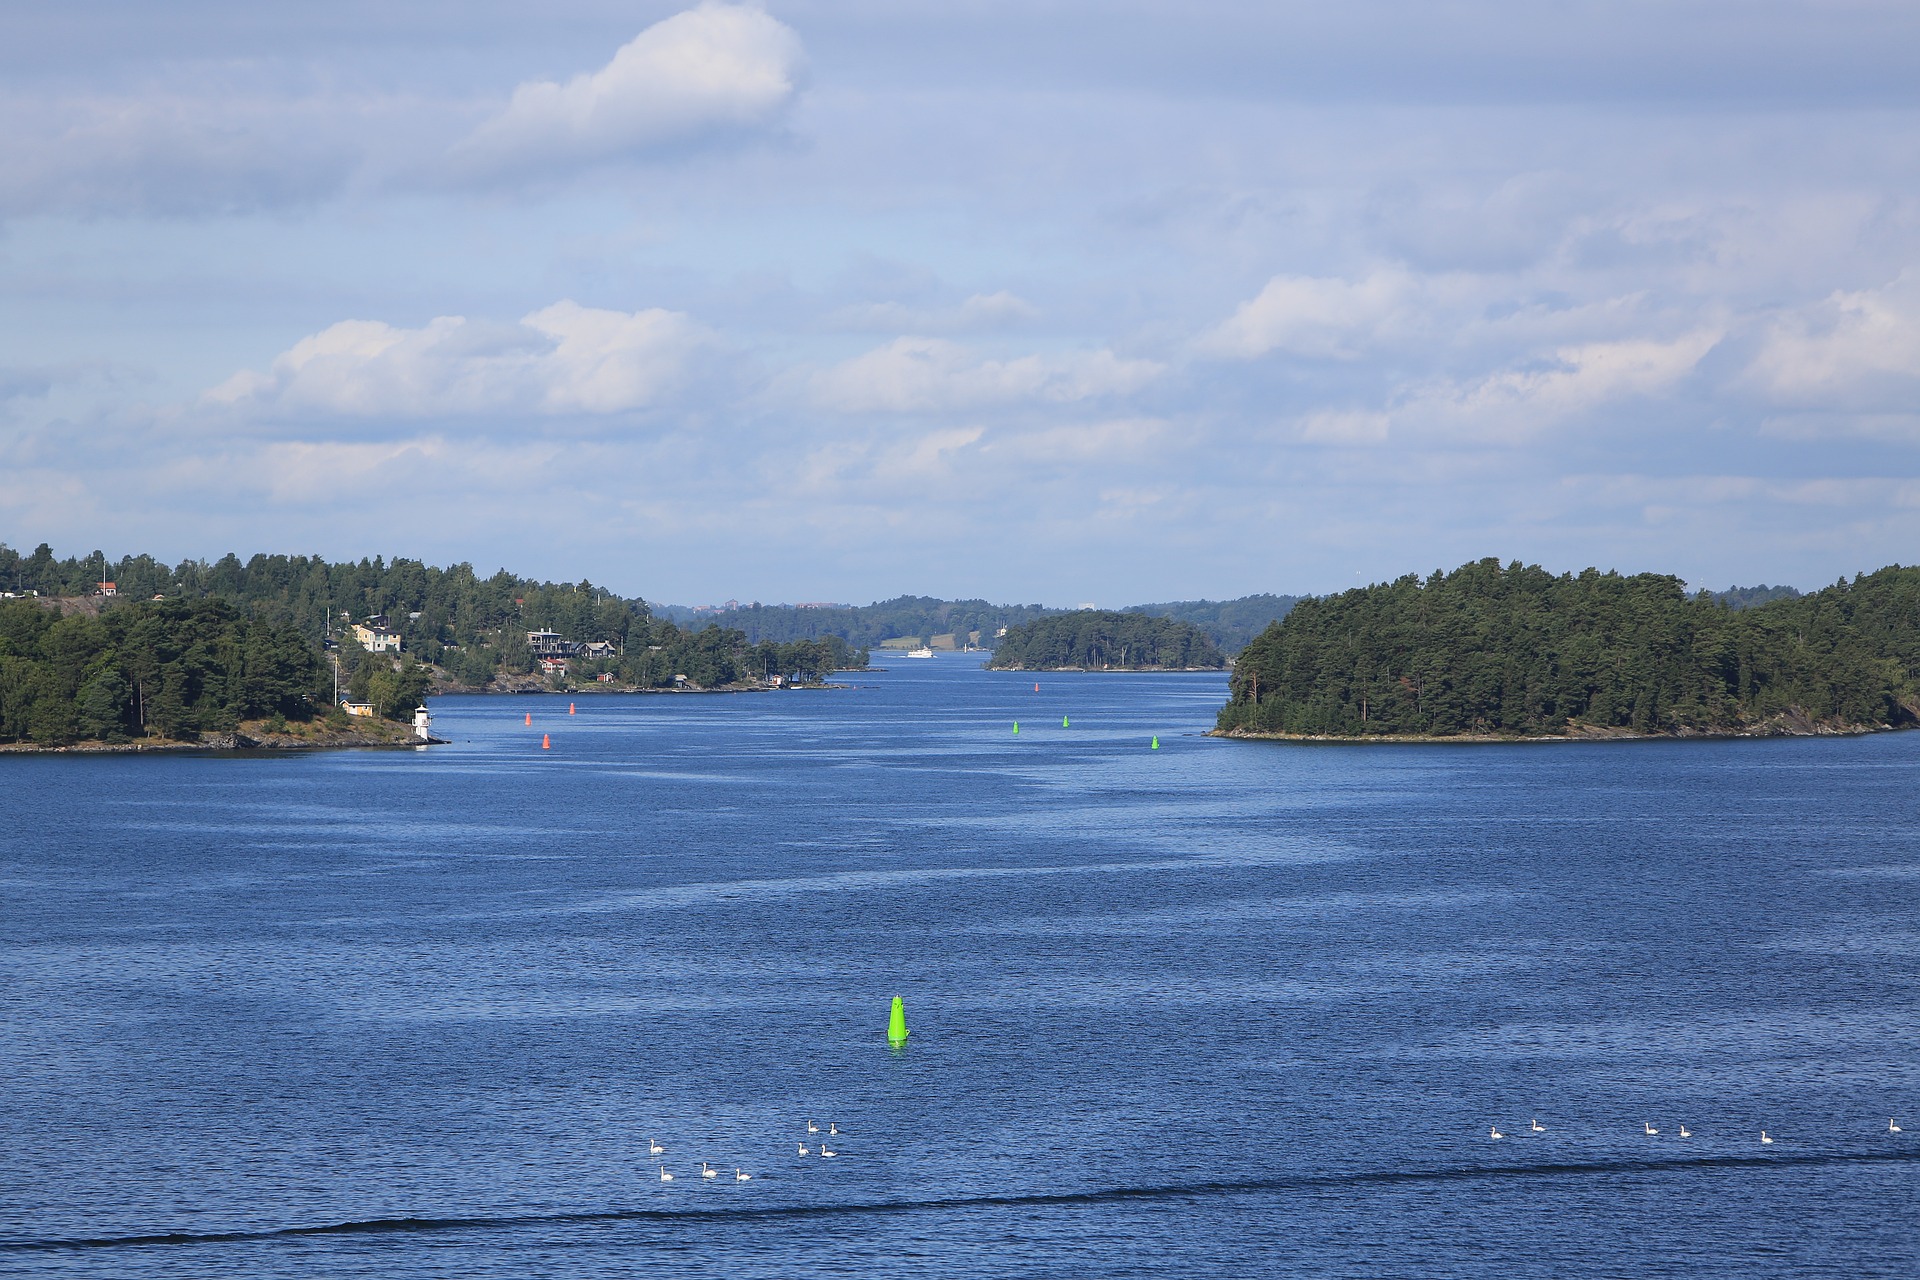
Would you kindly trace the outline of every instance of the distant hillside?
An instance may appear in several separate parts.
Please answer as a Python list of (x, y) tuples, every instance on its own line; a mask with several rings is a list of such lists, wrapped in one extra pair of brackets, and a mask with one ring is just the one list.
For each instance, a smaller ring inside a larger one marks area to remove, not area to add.
[[(978, 633), (981, 646), (992, 647), (997, 631), (1061, 611), (1038, 605), (996, 605), (979, 599), (950, 601), (931, 597), (902, 596), (863, 606), (839, 605), (810, 606), (753, 604), (732, 609), (697, 611), (677, 605), (660, 610), (693, 627), (715, 624), (743, 632), (751, 643), (770, 641), (778, 643), (838, 636), (859, 648), (876, 648), (885, 640), (908, 636), (920, 643), (931, 643), (936, 636)], [(958, 638), (954, 646), (964, 648), (964, 638)]]
[(1690, 596), (1676, 577), (1587, 572), (1555, 576), (1538, 567), (1485, 560), (1423, 580), (1416, 576), (1300, 603), (1241, 653), (1218, 726), (1223, 732), (1342, 736), (1557, 735), (1620, 732), (1651, 734), (1839, 732), (1920, 722), (1920, 569), (1891, 567), (1820, 591), (1737, 610), (1706, 592)]
[(1224, 601), (1196, 600), (1130, 606), (1122, 611), (1168, 617), (1200, 626), (1218, 646), (1228, 653), (1237, 653), (1271, 623), (1285, 617), (1301, 597), (1289, 595), (1256, 594)]
[(1009, 630), (996, 647), (989, 666), (998, 669), (1029, 670), (1086, 669), (1155, 670), (1222, 669), (1227, 660), (1202, 629), (1190, 623), (1138, 613), (1089, 610), (1052, 615)]
[(1735, 610), (1750, 608), (1782, 599), (1797, 599), (1803, 595), (1799, 590), (1790, 586), (1768, 586), (1764, 584), (1756, 587), (1735, 587), (1712, 593), (1713, 599)]

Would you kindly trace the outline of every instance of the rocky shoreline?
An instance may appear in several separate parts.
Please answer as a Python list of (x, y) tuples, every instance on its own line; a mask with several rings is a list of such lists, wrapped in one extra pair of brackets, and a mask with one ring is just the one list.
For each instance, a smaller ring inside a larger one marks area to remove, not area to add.
[(289, 722), (284, 730), (272, 728), (267, 721), (246, 721), (232, 731), (201, 733), (195, 741), (144, 739), (121, 742), (91, 740), (59, 745), (28, 743), (0, 743), (0, 754), (122, 754), (277, 751), (371, 748), (388, 749), (446, 745), (446, 739), (417, 737), (410, 725), (356, 718), (359, 722), (343, 727), (320, 720), (305, 723)]
[(1233, 739), (1339, 744), (1491, 744), (1713, 740), (1800, 737), (1849, 737), (1919, 728), (1916, 724), (1862, 724), (1830, 719), (1818, 719), (1788, 711), (1751, 725), (1691, 728), (1651, 733), (1602, 726), (1570, 725), (1563, 733), (1418, 735), (1398, 734), (1304, 734), (1237, 729), (1208, 731), (1206, 736)]

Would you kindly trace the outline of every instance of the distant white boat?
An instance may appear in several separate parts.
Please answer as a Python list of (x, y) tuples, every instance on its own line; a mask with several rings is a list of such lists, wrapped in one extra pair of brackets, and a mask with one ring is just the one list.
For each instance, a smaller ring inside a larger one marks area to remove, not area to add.
[(922, 646), (907, 652), (906, 657), (913, 658), (929, 659), (933, 657), (933, 650), (929, 647)]

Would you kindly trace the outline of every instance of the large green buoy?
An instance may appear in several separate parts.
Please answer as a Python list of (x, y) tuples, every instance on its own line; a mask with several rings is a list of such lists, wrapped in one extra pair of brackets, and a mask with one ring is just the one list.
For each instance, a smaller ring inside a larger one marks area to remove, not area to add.
[(909, 1037), (909, 1031), (905, 1020), (903, 1000), (898, 996), (893, 997), (887, 1035), (890, 1042), (895, 1045), (901, 1044)]
[(1160, 749), (1160, 745), (1158, 741), (1157, 735), (1154, 735), (1151, 742), (1151, 749), (1156, 750)]
[(1017, 720), (1013, 722), (1013, 728), (1012, 730), (1013, 734), (1017, 736), (1020, 732), (1019, 727), (1019, 723)]
[(1062, 723), (1062, 727), (1065, 728), (1069, 727), (1069, 718), (1065, 715), (1063, 715)]

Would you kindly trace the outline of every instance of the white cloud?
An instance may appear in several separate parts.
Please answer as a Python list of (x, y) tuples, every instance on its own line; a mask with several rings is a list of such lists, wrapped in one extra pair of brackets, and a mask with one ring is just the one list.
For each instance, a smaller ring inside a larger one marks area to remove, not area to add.
[(1376, 330), (1411, 304), (1415, 281), (1403, 270), (1382, 268), (1357, 281), (1331, 277), (1274, 276), (1258, 294), (1235, 311), (1234, 315), (1201, 337), (1195, 345), (1203, 355), (1250, 360), (1276, 351), (1313, 358), (1354, 359), (1371, 344)]
[(654, 308), (631, 313), (588, 308), (565, 300), (524, 316), (517, 325), (483, 325), (456, 316), (440, 317), (415, 330), (375, 321), (345, 320), (299, 341), (273, 361), (267, 372), (242, 371), (206, 393), (205, 401), (268, 414), (415, 418), (507, 412), (606, 414), (643, 408), (656, 402), (678, 380), (691, 354), (708, 340), (705, 331), (683, 314)]
[(1630, 339), (1567, 346), (1556, 350), (1546, 368), (1507, 369), (1424, 397), (1428, 404), (1457, 422), (1495, 434), (1547, 425), (1627, 396), (1657, 394), (1667, 390), (1693, 370), (1721, 336), (1717, 330), (1700, 330), (1672, 340)]
[(1132, 392), (1159, 376), (1165, 366), (1153, 361), (1121, 358), (1109, 350), (1081, 351), (998, 360), (982, 359), (965, 346), (943, 339), (908, 335), (814, 375), (811, 383), (815, 401), (825, 408), (851, 412), (937, 412), (1016, 403), (1067, 403)]
[(1752, 366), (1750, 376), (1780, 402), (1815, 409), (1911, 409), (1920, 372), (1920, 276), (1908, 271), (1880, 289), (1835, 292), (1820, 303), (1781, 318), (1772, 326)]
[(575, 76), (565, 84), (533, 80), (519, 85), (504, 110), (480, 126), (457, 150), (458, 159), (483, 171), (587, 162), (693, 141), (714, 134), (761, 128), (773, 123), (797, 94), (805, 57), (798, 35), (759, 8), (707, 2), (647, 28), (619, 50), (603, 69)]

